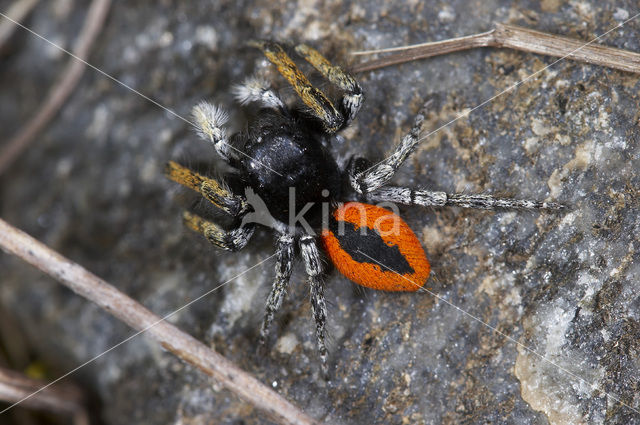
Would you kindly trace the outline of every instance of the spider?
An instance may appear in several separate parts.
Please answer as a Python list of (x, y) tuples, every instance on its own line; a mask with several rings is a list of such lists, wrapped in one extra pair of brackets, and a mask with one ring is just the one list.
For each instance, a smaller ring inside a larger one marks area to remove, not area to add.
[[(325, 340), (327, 310), (324, 293), (322, 252), (342, 274), (362, 286), (389, 291), (416, 291), (424, 285), (430, 273), (430, 266), (420, 242), (410, 228), (397, 214), (370, 203), (381, 202), (437, 207), (448, 206), (471, 208), (561, 209), (561, 204), (494, 197), (488, 195), (448, 194), (444, 192), (389, 186), (388, 182), (419, 143), (423, 112), (418, 113), (411, 129), (386, 159), (374, 164), (363, 158), (353, 156), (341, 166), (331, 153), (331, 141), (336, 133), (350, 124), (365, 101), (362, 88), (354, 78), (339, 67), (333, 65), (316, 50), (304, 44), (296, 45), (295, 51), (341, 91), (342, 95), (336, 106), (324, 93), (313, 86), (280, 45), (269, 41), (254, 41), (249, 44), (259, 48), (293, 88), (305, 106), (287, 106), (265, 80), (252, 76), (234, 90), (240, 105), (257, 104), (260, 109), (245, 131), (228, 136), (224, 127), (229, 115), (221, 108), (204, 102), (194, 107), (193, 114), (198, 134), (213, 145), (217, 153), (235, 170), (245, 190), (244, 196), (223, 182), (197, 173), (172, 161), (167, 164), (166, 173), (169, 178), (198, 192), (217, 208), (236, 218), (234, 228), (228, 229), (187, 210), (183, 213), (186, 226), (200, 233), (213, 244), (225, 250), (236, 251), (245, 247), (258, 224), (269, 224), (277, 233), (275, 278), (266, 302), (266, 310), (260, 331), (259, 347), (263, 347), (276, 312), (281, 306), (291, 274), (297, 247), (304, 263), (310, 289), (311, 308), (316, 327), (315, 332), (323, 372), (327, 377), (327, 351)], [(265, 206), (270, 220), (247, 219), (253, 215), (263, 214)], [(249, 201), (256, 194), (260, 202)], [(304, 220), (290, 220), (304, 215)]]

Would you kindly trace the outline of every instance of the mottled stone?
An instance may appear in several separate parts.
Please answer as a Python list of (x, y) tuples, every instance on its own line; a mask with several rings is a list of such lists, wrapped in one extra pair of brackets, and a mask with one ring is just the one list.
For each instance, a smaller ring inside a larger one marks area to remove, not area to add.
[[(440, 190), (495, 194), (561, 202), (570, 208), (561, 214), (525, 212), (403, 208), (403, 216), (422, 241), (434, 268), (428, 293), (394, 294), (362, 290), (334, 273), (328, 279), (331, 382), (322, 381), (303, 270), (298, 263), (288, 297), (278, 315), (266, 359), (254, 354), (264, 304), (274, 273), (272, 260), (235, 277), (274, 252), (270, 232), (258, 232), (249, 246), (238, 254), (219, 252), (181, 226), (181, 210), (195, 198), (162, 176), (163, 164), (170, 159), (219, 171), (225, 167), (185, 122), (91, 70), (56, 119), (0, 181), (0, 216), (106, 279), (162, 316), (217, 286), (225, 285), (170, 319), (186, 331), (205, 341), (318, 419), (334, 424), (507, 423), (640, 423), (640, 391), (640, 294), (638, 195), (640, 184), (639, 85), (638, 76), (565, 60), (427, 138), (394, 180), (400, 184)], [(636, 2), (482, 1), (419, 2), (283, 1), (146, 1), (116, 2), (89, 62), (184, 117), (203, 98), (226, 105), (233, 113), (232, 125), (241, 129), (244, 118), (228, 89), (266, 63), (257, 52), (241, 47), (250, 37), (310, 42), (337, 63), (357, 63), (347, 52), (443, 39), (485, 31), (495, 22), (506, 22), (588, 40), (636, 14)], [(463, 52), (359, 74), (367, 99), (358, 118), (336, 143), (336, 152), (380, 159), (409, 128), (414, 115), (429, 96), (435, 99), (425, 130), (435, 130), (557, 59), (513, 51), (487, 49)], [(142, 336), (105, 355), (71, 376), (101, 400), (97, 413), (105, 423), (265, 423), (261, 414)], [(132, 334), (130, 329), (22, 263), (2, 255), (0, 306), (19, 321), (31, 344), (56, 377)], [(68, 60), (40, 40), (19, 31), (0, 65), (0, 126), (4, 140), (29, 118)], [(69, 49), (80, 28), (88, 1), (41, 2), (26, 24)], [(640, 52), (640, 22), (633, 20), (602, 39), (603, 43)], [(293, 95), (283, 79), (268, 71), (286, 98)]]

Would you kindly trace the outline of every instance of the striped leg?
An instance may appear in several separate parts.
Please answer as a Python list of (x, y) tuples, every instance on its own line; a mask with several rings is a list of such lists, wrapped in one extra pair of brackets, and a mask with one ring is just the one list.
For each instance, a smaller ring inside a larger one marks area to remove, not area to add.
[(489, 209), (545, 209), (558, 210), (566, 208), (561, 204), (550, 202), (542, 202), (530, 200), (525, 200), (505, 198), (497, 198), (490, 195), (480, 195), (448, 194), (444, 192), (436, 191), (417, 190), (400, 187), (385, 187), (368, 194), (367, 199), (371, 202), (391, 202), (408, 205), (435, 206), (456, 206), (464, 208)]
[(364, 97), (361, 87), (355, 79), (338, 66), (334, 66), (322, 55), (316, 50), (304, 44), (296, 46), (296, 52), (306, 60), (326, 78), (332, 83), (342, 89), (345, 93), (342, 99), (342, 113), (345, 119), (344, 125), (348, 125), (355, 117), (364, 101)]
[(326, 305), (324, 294), (324, 282), (321, 277), (322, 269), (322, 264), (317, 245), (314, 237), (308, 235), (301, 237), (300, 242), (301, 254), (303, 259), (310, 287), (310, 297), (312, 310), (316, 326), (316, 336), (317, 344), (321, 360), (321, 365), (323, 374), (326, 378), (328, 374), (327, 360), (328, 354), (325, 341), (325, 330), (327, 314)]
[(237, 251), (243, 248), (247, 244), (255, 229), (254, 225), (248, 225), (227, 231), (214, 223), (192, 213), (186, 211), (182, 214), (186, 226), (203, 235), (210, 242), (220, 248), (231, 251)]
[(322, 92), (311, 85), (309, 81), (291, 59), (277, 43), (266, 41), (254, 41), (249, 44), (254, 47), (260, 48), (269, 61), (271, 61), (292, 86), (298, 95), (302, 100), (311, 110), (316, 117), (322, 121), (326, 130), (330, 133), (336, 132), (343, 127), (345, 120), (342, 115)]
[(287, 234), (282, 234), (277, 241), (276, 264), (275, 271), (276, 273), (272, 288), (266, 303), (266, 310), (260, 333), (259, 348), (265, 345), (269, 330), (275, 314), (280, 308), (286, 292), (286, 287), (290, 279), (294, 258), (294, 236)]
[(358, 192), (362, 194), (366, 194), (379, 188), (389, 181), (407, 158), (416, 148), (420, 140), (421, 127), (424, 120), (425, 107), (431, 102), (427, 102), (416, 117), (412, 128), (408, 134), (403, 137), (400, 143), (394, 151), (385, 159), (362, 171), (358, 169), (350, 175), (350, 181), (353, 188)]
[(203, 176), (171, 160), (166, 166), (165, 173), (170, 179), (200, 193), (204, 197), (218, 208), (235, 217), (241, 216), (249, 210), (249, 206), (243, 196), (234, 195), (231, 191), (214, 179)]

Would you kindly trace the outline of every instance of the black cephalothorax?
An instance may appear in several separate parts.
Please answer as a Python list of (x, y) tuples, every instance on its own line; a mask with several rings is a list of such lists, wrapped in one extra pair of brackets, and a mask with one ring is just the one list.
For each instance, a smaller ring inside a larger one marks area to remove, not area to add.
[[(320, 204), (331, 199), (340, 199), (341, 173), (335, 160), (320, 138), (325, 136), (320, 134), (298, 113), (292, 113), (283, 108), (261, 110), (255, 120), (250, 122), (243, 149), (244, 154), (239, 159), (240, 171), (246, 182), (262, 198), (273, 217), (284, 223), (288, 223), (290, 213), (298, 213), (310, 202), (313, 206), (305, 217), (316, 230), (320, 223)], [(294, 208), (290, 211), (290, 202)]]

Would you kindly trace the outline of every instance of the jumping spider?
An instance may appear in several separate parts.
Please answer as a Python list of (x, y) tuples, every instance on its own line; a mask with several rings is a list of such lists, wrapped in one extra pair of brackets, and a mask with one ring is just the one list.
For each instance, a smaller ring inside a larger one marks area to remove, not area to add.
[[(253, 77), (236, 88), (236, 97), (241, 104), (255, 103), (262, 108), (245, 131), (228, 137), (224, 127), (228, 115), (221, 108), (205, 103), (195, 106), (193, 113), (198, 133), (213, 145), (217, 153), (235, 169), (244, 186), (253, 190), (264, 202), (274, 220), (273, 228), (277, 232), (275, 279), (266, 303), (266, 311), (260, 332), (260, 346), (264, 345), (274, 315), (282, 303), (291, 274), (294, 257), (294, 247), (298, 244), (308, 277), (312, 311), (316, 326), (316, 337), (323, 370), (326, 374), (327, 350), (325, 344), (326, 309), (321, 250), (339, 271), (360, 285), (384, 290), (414, 291), (422, 287), (428, 278), (430, 267), (420, 243), (408, 226), (397, 215), (368, 203), (389, 202), (410, 205), (475, 208), (560, 209), (561, 205), (554, 203), (498, 198), (487, 195), (453, 194), (386, 185), (406, 159), (417, 148), (423, 117), (421, 112), (415, 119), (414, 126), (387, 158), (373, 165), (364, 158), (352, 157), (345, 166), (339, 166), (331, 151), (331, 142), (335, 133), (349, 125), (358, 112), (364, 100), (363, 91), (355, 78), (332, 64), (315, 49), (303, 44), (296, 46), (294, 50), (343, 93), (337, 106), (322, 92), (313, 86), (278, 43), (266, 41), (250, 43), (261, 50), (293, 87), (306, 107), (291, 107), (285, 104), (267, 82)], [(184, 212), (184, 220), (187, 226), (202, 234), (213, 244), (226, 250), (237, 251), (245, 246), (254, 232), (256, 222), (239, 221), (254, 210), (245, 196), (232, 190), (223, 183), (190, 170), (174, 162), (167, 164), (168, 178), (197, 191), (216, 207), (238, 219), (236, 227), (228, 230), (191, 212)], [(286, 225), (291, 216), (304, 209), (309, 202), (313, 205), (305, 215), (312, 229), (296, 224)], [(385, 216), (397, 226), (394, 232), (383, 232)], [(321, 205), (331, 205), (329, 220), (322, 220)], [(342, 204), (347, 198), (362, 201)], [(291, 188), (295, 189), (295, 199), (290, 198)]]

